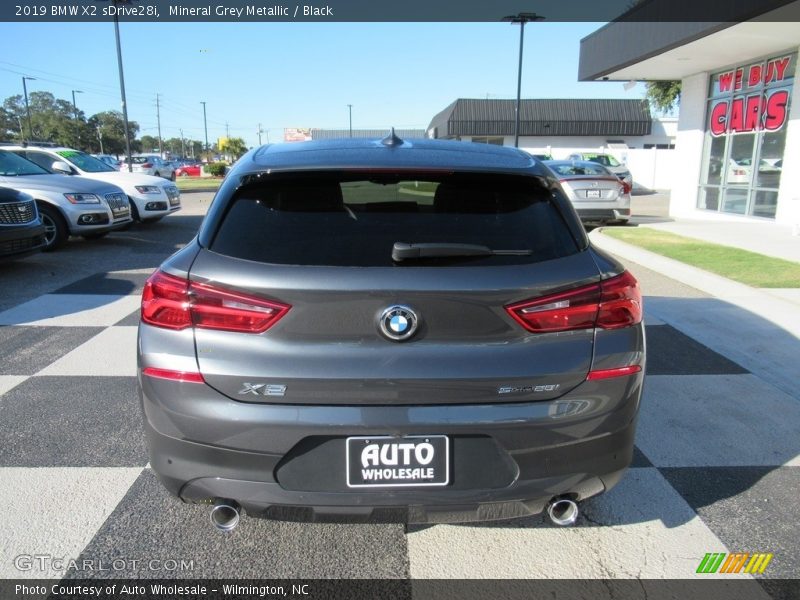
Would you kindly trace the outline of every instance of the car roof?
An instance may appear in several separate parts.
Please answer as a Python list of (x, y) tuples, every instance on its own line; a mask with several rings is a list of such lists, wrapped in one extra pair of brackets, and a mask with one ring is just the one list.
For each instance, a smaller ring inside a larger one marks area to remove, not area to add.
[(403, 139), (387, 137), (383, 139), (361, 139), (357, 138), (265, 145), (251, 151), (239, 160), (232, 171), (241, 174), (269, 171), (333, 169), (405, 169), (506, 172), (511, 173), (540, 173), (538, 162), (528, 154), (514, 148), (458, 141), (418, 139)]

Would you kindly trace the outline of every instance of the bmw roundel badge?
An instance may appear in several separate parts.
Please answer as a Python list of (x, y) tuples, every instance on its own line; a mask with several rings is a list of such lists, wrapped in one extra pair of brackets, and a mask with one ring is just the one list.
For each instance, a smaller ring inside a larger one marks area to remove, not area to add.
[(416, 332), (419, 322), (417, 315), (411, 308), (401, 305), (394, 305), (384, 310), (381, 314), (378, 321), (379, 329), (384, 336), (394, 341), (404, 341), (408, 339)]

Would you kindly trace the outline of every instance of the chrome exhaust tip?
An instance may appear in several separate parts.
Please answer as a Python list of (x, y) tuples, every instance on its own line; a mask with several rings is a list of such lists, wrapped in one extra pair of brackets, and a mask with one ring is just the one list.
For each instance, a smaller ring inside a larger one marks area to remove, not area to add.
[(568, 526), (572, 525), (576, 522), (579, 515), (579, 509), (577, 503), (568, 498), (555, 498), (548, 503), (547, 514), (553, 524), (560, 526)]
[(213, 526), (223, 532), (229, 532), (236, 528), (240, 520), (240, 508), (239, 504), (231, 500), (218, 500), (212, 509), (210, 515), (210, 519)]

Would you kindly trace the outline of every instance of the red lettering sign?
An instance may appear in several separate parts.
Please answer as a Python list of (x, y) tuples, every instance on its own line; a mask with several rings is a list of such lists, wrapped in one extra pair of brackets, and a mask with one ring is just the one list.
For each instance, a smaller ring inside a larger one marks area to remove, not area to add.
[(766, 106), (764, 124), (764, 128), (769, 131), (775, 131), (781, 129), (786, 120), (787, 112), (787, 106), (789, 98), (789, 92), (786, 90), (780, 90), (771, 94), (766, 100)]
[[(747, 97), (734, 98), (730, 103), (726, 100), (719, 101), (711, 107), (709, 118), (709, 130), (714, 137), (730, 133), (749, 133), (760, 130), (775, 131), (781, 129), (786, 122), (789, 97), (789, 90), (778, 90), (767, 96), (758, 94)], [(730, 116), (727, 115), (730, 107)]]
[[(764, 84), (783, 81), (786, 77), (791, 75), (788, 71), (791, 61), (791, 56), (784, 57), (770, 60), (765, 65), (759, 64), (751, 65), (747, 72), (746, 81), (747, 87), (754, 87), (763, 83)], [(745, 78), (744, 67), (740, 67), (734, 70), (719, 74), (717, 84), (719, 93), (741, 90), (744, 86)]]

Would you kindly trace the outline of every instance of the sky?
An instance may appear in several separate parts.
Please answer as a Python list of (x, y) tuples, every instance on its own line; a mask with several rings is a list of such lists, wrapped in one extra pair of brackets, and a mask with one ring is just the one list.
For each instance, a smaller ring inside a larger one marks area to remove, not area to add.
[[(183, 136), (203, 140), (202, 100), (206, 102), (209, 142), (225, 135), (227, 122), (230, 135), (244, 138), (248, 146), (256, 145), (259, 122), (263, 127), (262, 142), (282, 141), (284, 127), (348, 128), (348, 104), (352, 104), (353, 129), (426, 128), (434, 115), (458, 98), (516, 98), (519, 26), (502, 23), (120, 23), (129, 118), (140, 124), (140, 134), (157, 135), (156, 94), (160, 94), (162, 138)], [(71, 101), (71, 90), (82, 90), (76, 97), (78, 107), (88, 116), (104, 110), (121, 110), (113, 23), (103, 23), (0, 23), (0, 100), (22, 92), (22, 74), (38, 78), (28, 82), (28, 92), (44, 90)], [(577, 82), (579, 40), (599, 28), (601, 23), (544, 23), (527, 24), (525, 31), (522, 98), (642, 98), (644, 85), (625, 91), (620, 82)]]

